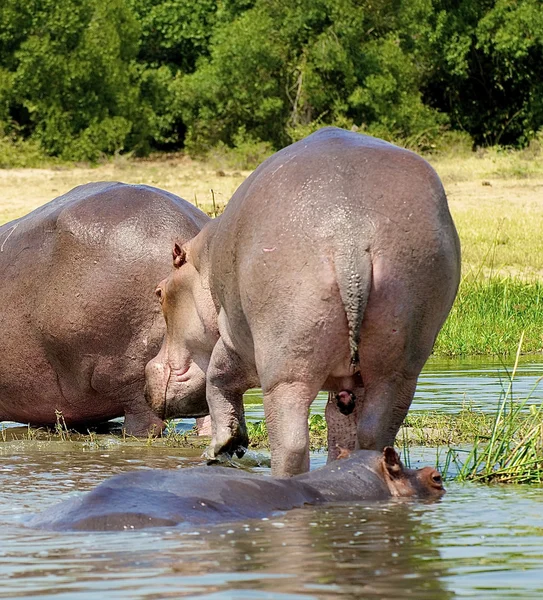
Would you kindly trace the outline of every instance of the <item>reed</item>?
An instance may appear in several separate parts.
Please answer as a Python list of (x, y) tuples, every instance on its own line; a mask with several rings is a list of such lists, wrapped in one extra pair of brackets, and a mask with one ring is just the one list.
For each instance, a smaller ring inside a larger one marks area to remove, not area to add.
[(451, 470), (457, 470), (454, 478), (458, 481), (466, 481), (510, 483), (543, 483), (543, 403), (538, 405), (529, 405), (531, 397), (543, 378), (539, 377), (531, 391), (525, 398), (515, 399), (513, 392), (515, 376), (522, 342), (521, 338), (513, 371), (507, 388), (502, 394), (497, 406), (489, 436), (476, 435), (470, 450), (449, 448), (442, 470), (447, 477)]

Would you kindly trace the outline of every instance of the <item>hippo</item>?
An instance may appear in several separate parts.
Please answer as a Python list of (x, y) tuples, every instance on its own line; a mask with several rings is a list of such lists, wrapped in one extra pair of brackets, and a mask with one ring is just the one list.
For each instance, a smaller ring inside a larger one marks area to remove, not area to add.
[(187, 396), (205, 387), (212, 425), (212, 438), (206, 454), (212, 460), (222, 453), (241, 454), (248, 443), (241, 394), (260, 384), (272, 455), (272, 473), (278, 476), (294, 475), (309, 470), (308, 410), (320, 389), (330, 392), (326, 408), (329, 460), (336, 459), (339, 447), (379, 450), (392, 445), (412, 401), (418, 377), (455, 298), (460, 279), (460, 244), (441, 181), (430, 165), (416, 154), (376, 138), (332, 127), (325, 128), (281, 150), (262, 163), (237, 189), (222, 215), (208, 223), (197, 236), (184, 245), (174, 245), (174, 268), (156, 290), (168, 325), (161, 352), (146, 366), (146, 398), (158, 416), (176, 414)]
[[(60, 415), (68, 427), (85, 426), (125, 415), (125, 432), (134, 435), (146, 435), (151, 430), (160, 431), (164, 425), (144, 400), (144, 373), (146, 364), (159, 350), (166, 329), (154, 295), (155, 286), (171, 269), (171, 249), (174, 243), (182, 244), (196, 235), (209, 220), (205, 214), (184, 200), (170, 193), (144, 185), (130, 185), (114, 182), (99, 182), (80, 186), (22, 217), (0, 227), (0, 330), (0, 420), (11, 420), (38, 426), (55, 424)], [(197, 397), (186, 396), (177, 411), (188, 417), (202, 417), (208, 413), (204, 391)]]
[(219, 466), (184, 468), (176, 470), (154, 469), (127, 472), (111, 477), (86, 494), (65, 501), (27, 520), (26, 526), (51, 530), (77, 530), (92, 531), (138, 529), (147, 527), (187, 525), (207, 525), (256, 518), (269, 517), (278, 512), (309, 505), (317, 505), (332, 502), (376, 501), (399, 497), (414, 497), (437, 500), (445, 492), (439, 471), (429, 467), (411, 470), (404, 467), (394, 449), (387, 446), (382, 453), (362, 450), (354, 452), (347, 458), (330, 463), (319, 469), (290, 478), (274, 478)]

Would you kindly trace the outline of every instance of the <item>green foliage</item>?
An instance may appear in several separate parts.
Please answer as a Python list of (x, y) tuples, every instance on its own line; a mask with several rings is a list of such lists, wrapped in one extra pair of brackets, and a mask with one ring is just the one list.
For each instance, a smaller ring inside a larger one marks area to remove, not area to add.
[(543, 79), (539, 76), (543, 57), (543, 15), (540, 0), (461, 0), (453, 3), (445, 0), (216, 0), (4, 0), (0, 5), (0, 125), (5, 135), (37, 142), (47, 154), (69, 160), (91, 160), (120, 152), (145, 153), (152, 149), (170, 150), (185, 146), (192, 154), (205, 154), (214, 148), (232, 148), (238, 163), (247, 165), (322, 126), (333, 125), (364, 131), (422, 151), (440, 149), (442, 136), (449, 131), (460, 132), (478, 144), (527, 145), (543, 127)]
[(525, 281), (509, 277), (492, 276), (485, 278), (470, 276), (462, 280), (457, 298), (449, 316), (439, 335), (433, 352), (439, 356), (488, 355), (506, 355), (511, 353), (521, 335), (524, 335), (524, 351), (530, 353), (541, 351), (543, 344), (543, 283), (539, 281)]
[(543, 13), (540, 0), (499, 0), (490, 3), (483, 0), (463, 0), (453, 7), (445, 0), (435, 3), (435, 12), (432, 18), (431, 53), (434, 57), (434, 72), (427, 82), (425, 93), (426, 101), (441, 107), (450, 116), (453, 127), (469, 131), (478, 144), (526, 144), (543, 125), (543, 81), (540, 75), (543, 55)]
[(55, 160), (48, 156), (46, 154), (37, 141), (33, 140), (24, 140), (14, 135), (3, 135), (0, 129), (0, 168), (12, 168), (39, 167), (54, 164)]
[[(95, 159), (102, 153), (112, 153), (123, 149), (131, 131), (137, 105), (137, 90), (134, 86), (134, 70), (131, 62), (137, 51), (138, 25), (126, 10), (123, 0), (83, 0), (61, 0), (57, 1), (34, 2), (31, 18), (14, 54), (15, 60), (11, 101), (13, 114), (20, 114), (20, 125), (33, 133), (32, 137), (38, 140), (48, 153), (72, 160)], [(19, 8), (23, 3), (19, 0), (7, 0), (7, 6)]]
[(202, 56), (207, 55), (210, 35), (213, 30), (217, 8), (216, 0), (184, 0), (180, 2), (149, 0), (126, 0), (141, 28), (141, 37), (139, 55), (140, 62), (155, 67), (167, 64), (174, 71), (178, 69), (185, 73), (194, 71), (198, 59)]
[[(457, 466), (456, 480), (467, 481), (511, 483), (543, 483), (543, 404), (530, 406), (526, 411), (531, 394), (522, 399), (515, 399), (513, 395), (513, 384), (522, 342), (522, 337), (517, 354), (517, 360), (510, 379), (508, 389), (504, 391), (497, 407), (490, 434), (476, 437), (470, 451), (449, 449), (444, 470), (445, 474), (452, 463)], [(539, 378), (532, 392), (540, 384), (543, 378)]]
[(178, 106), (188, 130), (187, 145), (194, 152), (201, 153), (219, 142), (232, 145), (241, 125), (256, 138), (268, 142), (277, 148), (303, 136), (299, 134), (329, 124), (359, 128), (421, 148), (440, 132), (448, 119), (434, 109), (423, 105), (419, 89), (425, 69), (413, 60), (407, 49), (416, 46), (416, 39), (405, 22), (420, 16), (414, 11), (403, 11), (388, 3), (374, 4), (352, 0), (300, 0), (294, 3), (283, 0), (259, 0), (253, 7), (219, 29), (211, 39), (210, 57), (200, 63), (195, 74), (179, 78), (176, 85)]
[(245, 127), (241, 127), (233, 137), (232, 142), (232, 148), (220, 141), (217, 144), (211, 151), (207, 153), (207, 157), (214, 163), (218, 164), (225, 163), (231, 168), (247, 170), (253, 170), (262, 162), (273, 153), (273, 149), (270, 143), (260, 141), (246, 132)]

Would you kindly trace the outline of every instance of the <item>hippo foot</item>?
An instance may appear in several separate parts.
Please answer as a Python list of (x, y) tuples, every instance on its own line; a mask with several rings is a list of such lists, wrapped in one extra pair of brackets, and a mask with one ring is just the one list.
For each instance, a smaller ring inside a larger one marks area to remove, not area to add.
[(350, 415), (354, 411), (355, 405), (356, 396), (350, 391), (343, 390), (336, 395), (335, 398), (338, 408), (341, 413), (346, 416)]
[(247, 451), (247, 446), (238, 445), (234, 448), (230, 449), (221, 449), (218, 451), (210, 445), (204, 452), (202, 456), (207, 460), (208, 464), (212, 464), (214, 463), (221, 462), (221, 457), (226, 457), (229, 459), (233, 458), (234, 453), (238, 458), (242, 458)]
[(244, 427), (237, 426), (235, 435), (229, 431), (225, 431), (223, 435), (217, 435), (213, 437), (210, 444), (203, 455), (210, 461), (216, 460), (218, 456), (224, 454), (232, 457), (234, 453), (239, 459), (243, 456), (247, 450), (248, 446), (248, 437)]
[[(233, 455), (229, 453), (225, 452), (222, 453), (213, 458), (209, 458), (207, 451), (203, 452), (202, 456), (206, 461), (207, 466), (213, 466), (218, 465), (222, 467), (228, 467), (238, 469), (243, 468), (243, 465), (235, 461)], [(248, 448), (238, 448), (235, 452), (237, 459), (241, 459), (245, 454)], [(262, 466), (257, 462), (250, 459), (248, 463), (255, 462), (255, 466)]]

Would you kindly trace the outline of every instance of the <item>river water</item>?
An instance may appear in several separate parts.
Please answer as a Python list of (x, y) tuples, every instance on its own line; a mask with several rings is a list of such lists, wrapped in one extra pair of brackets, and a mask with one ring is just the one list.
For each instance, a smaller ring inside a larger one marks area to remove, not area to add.
[[(543, 489), (533, 486), (489, 486), (449, 483), (447, 495), (438, 502), (399, 501), (298, 509), (273, 518), (183, 531), (170, 528), (104, 533), (51, 533), (24, 528), (24, 517), (89, 489), (113, 474), (132, 469), (189, 467), (200, 463), (198, 452), (167, 448), (134, 447), (104, 435), (98, 444), (75, 450), (70, 443), (0, 442), (0, 598), (133, 599), (174, 598), (276, 600), (391, 598), (541, 598), (543, 594)], [(486, 410), (494, 410), (500, 390), (509, 385), (505, 371), (499, 363), (431, 361), (421, 379), (413, 408), (458, 411), (466, 400)], [(513, 385), (514, 396), (526, 397), (543, 371), (540, 357), (522, 360)], [(412, 463), (431, 464), (434, 458), (430, 450), (412, 453)], [(312, 468), (324, 464), (324, 454), (312, 454)], [(260, 407), (253, 403), (248, 407), (251, 418), (259, 418)], [(541, 385), (534, 392), (532, 401), (543, 402)], [(267, 467), (253, 467), (257, 471), (268, 473)]]

